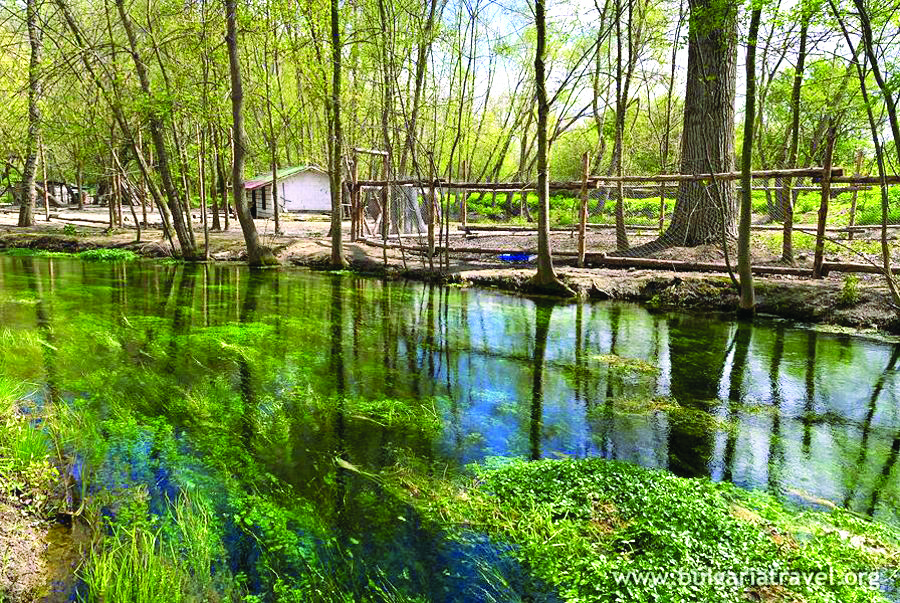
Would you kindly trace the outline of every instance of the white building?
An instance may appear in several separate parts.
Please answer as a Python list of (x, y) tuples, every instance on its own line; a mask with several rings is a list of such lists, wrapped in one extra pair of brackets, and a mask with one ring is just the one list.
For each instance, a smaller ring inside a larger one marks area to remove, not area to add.
[[(277, 170), (277, 183), (278, 201), (281, 211), (294, 212), (331, 212), (330, 178), (326, 172), (316, 166), (295, 166)], [(272, 174), (270, 172), (258, 176), (244, 183), (247, 200), (252, 215), (257, 218), (267, 218), (273, 216)]]

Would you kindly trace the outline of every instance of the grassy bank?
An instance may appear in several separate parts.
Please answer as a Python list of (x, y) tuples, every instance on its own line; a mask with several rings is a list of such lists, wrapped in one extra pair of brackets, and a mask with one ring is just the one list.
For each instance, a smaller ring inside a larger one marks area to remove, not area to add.
[[(526, 462), (499, 459), (492, 465), (474, 467), (475, 477), (437, 478), (425, 471), (405, 469), (391, 478), (394, 489), (432, 518), (458, 530), (482, 529), (496, 539), (514, 545), (510, 553), (568, 602), (638, 601), (772, 601), (845, 602), (894, 600), (900, 564), (900, 529), (878, 524), (837, 509), (825, 513), (788, 507), (770, 495), (704, 479), (687, 479), (622, 463), (597, 459)], [(861, 576), (870, 582), (856, 584)]]
[(43, 600), (62, 585), (70, 584), (73, 578), (71, 564), (79, 556), (74, 539), (57, 528), (57, 518), (67, 510), (64, 481), (55, 462), (54, 443), (49, 435), (41, 426), (47, 416), (29, 409), (22, 401), (27, 389), (20, 383), (0, 374), (0, 601), (8, 602)]

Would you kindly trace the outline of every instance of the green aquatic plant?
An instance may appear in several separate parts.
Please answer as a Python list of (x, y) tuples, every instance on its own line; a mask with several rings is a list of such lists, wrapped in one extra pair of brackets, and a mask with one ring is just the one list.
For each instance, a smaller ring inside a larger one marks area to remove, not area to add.
[(51, 461), (52, 441), (41, 425), (31, 421), (31, 417), (21, 412), (19, 404), (26, 391), (21, 383), (0, 375), (0, 498), (14, 502), (38, 516), (50, 513), (54, 507), (51, 503), (54, 491), (60, 480), (59, 472)]
[(135, 252), (126, 249), (110, 248), (98, 248), (79, 252), (74, 256), (86, 261), (112, 262), (123, 261), (136, 261), (139, 257)]
[(81, 574), (87, 593), (81, 600), (85, 603), (99, 601), (157, 603), (179, 603), (186, 600), (185, 589), (190, 577), (174, 547), (161, 542), (160, 533), (143, 527), (134, 526), (129, 529), (117, 529), (92, 550)]
[(683, 409), (674, 398), (658, 396), (647, 398), (622, 397), (608, 399), (606, 404), (593, 406), (589, 409), (587, 415), (590, 420), (605, 417), (611, 411), (616, 414), (629, 414), (640, 415), (663, 411), (668, 412), (676, 412)]
[[(691, 576), (738, 576), (747, 571), (805, 572), (828, 571), (838, 578), (893, 567), (900, 556), (900, 530), (860, 518), (839, 508), (827, 513), (793, 509), (767, 493), (745, 491), (730, 484), (701, 479), (688, 479), (623, 463), (592, 459), (527, 462), (516, 460), (473, 467), (475, 477), (440, 475), (413, 465), (386, 476), (395, 491), (428, 516), (452, 529), (476, 524), (498, 540), (514, 545), (511, 553), (541, 579), (554, 586), (566, 602), (693, 600), (731, 602), (766, 599), (770, 593), (767, 587), (745, 582), (682, 580)], [(789, 582), (774, 589), (784, 601), (886, 601), (881, 592), (865, 584), (840, 581), (825, 585)]]
[(611, 370), (625, 373), (646, 374), (653, 374), (659, 372), (659, 368), (641, 359), (623, 357), (613, 354), (593, 356), (594, 360), (609, 366)]
[(12, 257), (36, 257), (41, 258), (72, 257), (72, 254), (64, 252), (39, 249), (35, 249), (22, 247), (15, 247), (5, 249), (1, 252), (5, 255)]

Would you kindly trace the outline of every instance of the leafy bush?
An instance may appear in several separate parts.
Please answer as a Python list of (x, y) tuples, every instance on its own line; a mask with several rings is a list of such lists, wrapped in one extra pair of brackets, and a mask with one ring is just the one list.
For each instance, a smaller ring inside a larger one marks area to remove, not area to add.
[(859, 302), (860, 298), (859, 285), (859, 277), (854, 274), (847, 274), (844, 278), (842, 288), (839, 297), (839, 304), (842, 306), (852, 306)]

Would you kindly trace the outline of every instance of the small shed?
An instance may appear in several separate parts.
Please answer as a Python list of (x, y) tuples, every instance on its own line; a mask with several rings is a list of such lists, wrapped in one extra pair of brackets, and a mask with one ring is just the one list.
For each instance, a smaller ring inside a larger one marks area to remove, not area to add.
[[(331, 202), (330, 179), (325, 171), (315, 166), (294, 166), (277, 170), (277, 187), (279, 208), (284, 212), (313, 212), (318, 213), (331, 211)], [(254, 177), (244, 183), (247, 202), (254, 218), (267, 218), (273, 216), (272, 174), (271, 172)]]

